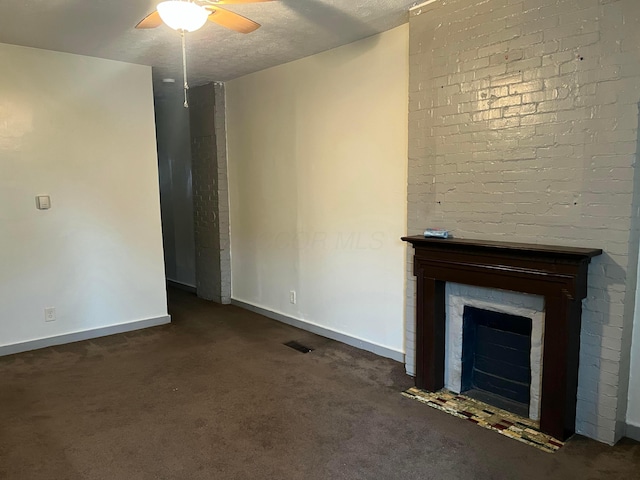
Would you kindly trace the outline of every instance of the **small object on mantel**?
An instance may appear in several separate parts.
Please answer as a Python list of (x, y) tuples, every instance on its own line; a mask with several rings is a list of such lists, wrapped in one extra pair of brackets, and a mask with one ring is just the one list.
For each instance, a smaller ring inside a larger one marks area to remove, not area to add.
[(451, 237), (448, 231), (443, 229), (437, 229), (427, 228), (424, 232), (424, 237), (446, 238), (447, 238)]

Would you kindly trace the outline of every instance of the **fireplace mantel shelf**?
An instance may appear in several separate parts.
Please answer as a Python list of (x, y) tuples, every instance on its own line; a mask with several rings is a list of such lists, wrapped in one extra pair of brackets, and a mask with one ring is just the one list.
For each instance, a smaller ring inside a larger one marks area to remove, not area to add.
[(435, 392), (444, 387), (445, 329), (445, 283), (450, 282), (542, 295), (545, 301), (545, 326), (540, 424), (541, 430), (563, 440), (574, 433), (582, 299), (586, 297), (588, 265), (592, 258), (602, 254), (602, 249), (597, 249), (464, 239), (443, 239), (413, 236), (401, 238), (415, 246), (414, 273), (417, 278), (416, 336), (416, 386)]
[(457, 251), (466, 250), (473, 250), (479, 252), (508, 253), (516, 255), (520, 254), (525, 255), (546, 255), (555, 256), (559, 258), (590, 258), (603, 254), (601, 249), (548, 245), (533, 244), (510, 242), (483, 240), (449, 238), (445, 239), (435, 238), (427, 238), (423, 236), (410, 236), (408, 237), (402, 237), (402, 240), (416, 245), (430, 245), (443, 250)]

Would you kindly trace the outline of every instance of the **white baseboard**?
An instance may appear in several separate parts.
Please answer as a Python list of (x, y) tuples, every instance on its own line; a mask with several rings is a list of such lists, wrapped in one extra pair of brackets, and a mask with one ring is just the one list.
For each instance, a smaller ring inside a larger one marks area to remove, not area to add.
[(164, 316), (137, 321), (73, 333), (23, 342), (15, 344), (0, 346), (0, 356), (4, 356), (43, 348), (86, 340), (121, 333), (157, 326), (170, 323), (171, 319), (170, 315)]
[(236, 299), (232, 299), (231, 304), (260, 314), (267, 317), (290, 325), (346, 344), (363, 350), (371, 352), (377, 355), (395, 360), (402, 363), (404, 362), (404, 353), (350, 336), (330, 329), (309, 323), (302, 320), (256, 306)]
[(638, 426), (627, 423), (626, 425), (625, 432), (625, 436), (634, 440), (639, 441), (640, 441), (640, 426)]

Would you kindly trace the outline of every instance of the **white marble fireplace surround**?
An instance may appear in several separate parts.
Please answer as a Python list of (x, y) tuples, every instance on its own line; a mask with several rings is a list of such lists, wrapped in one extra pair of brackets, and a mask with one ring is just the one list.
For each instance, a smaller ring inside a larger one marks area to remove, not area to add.
[[(409, 129), (407, 235), (419, 235), (427, 228), (443, 227), (459, 238), (600, 248), (605, 252), (590, 263), (587, 296), (583, 301), (576, 421), (576, 432), (612, 445), (625, 434), (638, 258), (640, 187), (638, 163), (638, 105), (640, 101), (640, 21), (638, 0), (439, 0), (411, 8), (409, 22)], [(416, 281), (413, 270), (413, 248), (407, 248), (406, 367), (408, 374), (415, 374), (415, 307)]]
[(470, 306), (496, 312), (526, 317), (532, 319), (531, 350), (530, 354), (531, 366), (531, 379), (529, 417), (534, 420), (540, 420), (540, 401), (542, 370), (542, 361), (544, 330), (544, 298), (536, 295), (451, 283), (447, 283), (445, 287), (446, 291), (446, 321), (445, 372), (445, 388), (460, 394), (461, 387), (462, 365), (463, 315), (465, 306)]

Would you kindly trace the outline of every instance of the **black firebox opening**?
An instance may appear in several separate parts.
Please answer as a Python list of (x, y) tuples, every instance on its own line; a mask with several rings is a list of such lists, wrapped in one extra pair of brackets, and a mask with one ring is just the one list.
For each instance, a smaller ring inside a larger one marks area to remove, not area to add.
[(463, 316), (462, 377), (461, 393), (524, 417), (529, 417), (531, 374), (530, 358), (532, 322), (530, 318), (491, 311), (465, 305)]

